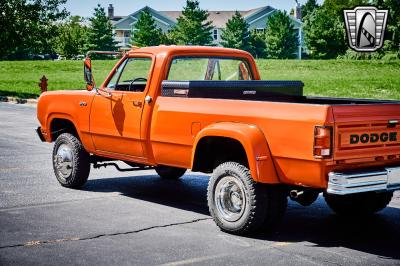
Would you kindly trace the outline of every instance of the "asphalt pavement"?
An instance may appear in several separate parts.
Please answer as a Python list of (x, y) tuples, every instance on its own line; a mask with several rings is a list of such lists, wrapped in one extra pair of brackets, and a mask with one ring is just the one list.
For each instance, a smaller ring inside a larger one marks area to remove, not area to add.
[(82, 265), (286, 265), (400, 265), (400, 193), (396, 193), (389, 207), (369, 219), (347, 219), (336, 216), (327, 206), (322, 197), (309, 208), (290, 201), (284, 221), (278, 231), (271, 234), (261, 233), (246, 237), (235, 236), (221, 232), (210, 217), (206, 202), (207, 176), (189, 172), (180, 181), (162, 180), (152, 170), (122, 173), (112, 168), (92, 169), (88, 183), (79, 191), (61, 187), (54, 176), (51, 163), (52, 144), (41, 143), (33, 131), (38, 125), (35, 106), (6, 103), (0, 103), (0, 265), (57, 265), (61, 264)]

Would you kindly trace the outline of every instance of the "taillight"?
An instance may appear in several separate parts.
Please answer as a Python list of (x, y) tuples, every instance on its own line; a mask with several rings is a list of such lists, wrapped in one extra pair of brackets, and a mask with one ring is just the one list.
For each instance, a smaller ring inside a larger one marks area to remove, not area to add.
[(317, 158), (330, 158), (332, 155), (332, 135), (333, 131), (331, 126), (317, 126), (315, 127), (314, 136), (314, 157)]

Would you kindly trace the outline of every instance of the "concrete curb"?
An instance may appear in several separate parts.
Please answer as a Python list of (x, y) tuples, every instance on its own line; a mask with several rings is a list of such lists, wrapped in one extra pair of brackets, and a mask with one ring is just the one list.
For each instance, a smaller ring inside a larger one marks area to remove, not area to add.
[(26, 99), (15, 97), (4, 96), (0, 96), (0, 102), (6, 102), (20, 104), (29, 104), (36, 105), (38, 101), (37, 99)]

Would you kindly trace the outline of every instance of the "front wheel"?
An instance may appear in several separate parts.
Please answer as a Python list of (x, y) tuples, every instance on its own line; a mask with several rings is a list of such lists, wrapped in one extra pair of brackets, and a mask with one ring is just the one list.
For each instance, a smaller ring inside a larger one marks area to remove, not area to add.
[(55, 144), (53, 150), (53, 168), (57, 179), (62, 186), (72, 188), (78, 188), (84, 185), (88, 178), (90, 171), (90, 157), (88, 152), (84, 148), (82, 144), (78, 138), (73, 135), (69, 133), (63, 133), (56, 139)]
[(264, 226), (268, 229), (272, 229), (280, 221), (284, 214), (287, 203), (287, 197), (283, 190), (276, 186), (270, 186), (263, 184), (255, 183), (248, 168), (236, 162), (226, 162), (218, 166), (214, 171), (209, 182), (207, 196), (210, 213), (216, 224), (220, 227), (222, 231), (240, 235), (246, 234), (257, 230)]
[(366, 193), (361, 193), (346, 195), (340, 195), (324, 194), (325, 200), (329, 207), (336, 213), (340, 215), (348, 216), (365, 215), (370, 215), (379, 211), (383, 210), (390, 202), (393, 196), (393, 192), (384, 192), (380, 193), (372, 192), (364, 192)]

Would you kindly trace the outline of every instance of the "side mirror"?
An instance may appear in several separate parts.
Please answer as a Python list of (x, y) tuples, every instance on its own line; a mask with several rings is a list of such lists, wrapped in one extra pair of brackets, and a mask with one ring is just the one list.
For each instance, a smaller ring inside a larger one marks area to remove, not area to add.
[(86, 57), (84, 63), (84, 79), (86, 83), (86, 89), (89, 91), (93, 90), (94, 87), (95, 89), (95, 82), (92, 74), (91, 59), (88, 57)]

